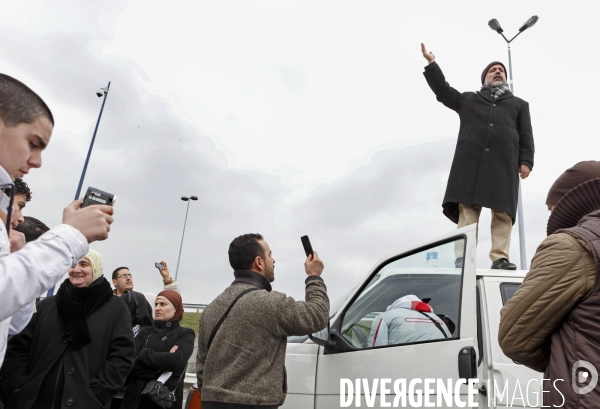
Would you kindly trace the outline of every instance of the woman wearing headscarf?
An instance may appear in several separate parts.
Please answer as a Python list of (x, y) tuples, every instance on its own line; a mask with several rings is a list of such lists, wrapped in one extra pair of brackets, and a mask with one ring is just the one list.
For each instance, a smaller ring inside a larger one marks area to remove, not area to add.
[(113, 297), (110, 285), (103, 275), (102, 257), (93, 249), (68, 271), (69, 277), (64, 281), (55, 296), (47, 298), (36, 305), (37, 311), (25, 329), (9, 341), (5, 360), (0, 372), (0, 396), (6, 409), (82, 408), (110, 408), (111, 396), (122, 387), (133, 365), (135, 354), (131, 323), (126, 304), (118, 297)]
[(183, 379), (188, 361), (193, 351), (195, 334), (193, 330), (181, 327), (180, 323), (184, 313), (182, 301), (180, 294), (171, 290), (165, 290), (158, 294), (155, 303), (155, 319), (152, 327), (143, 328), (135, 339), (136, 349), (136, 358), (134, 367), (130, 375), (122, 403), (121, 409), (136, 409), (155, 408), (152, 402), (142, 396), (142, 392), (149, 381), (158, 379), (163, 372), (172, 372), (171, 376), (163, 384), (171, 391), (175, 391), (176, 402), (172, 405), (172, 409), (178, 409), (182, 408), (183, 390)]

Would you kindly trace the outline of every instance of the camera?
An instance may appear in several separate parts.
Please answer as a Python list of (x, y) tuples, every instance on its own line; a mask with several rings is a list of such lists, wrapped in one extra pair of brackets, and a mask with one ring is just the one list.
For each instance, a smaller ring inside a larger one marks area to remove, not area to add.
[(81, 208), (86, 207), (90, 205), (114, 205), (116, 200), (116, 196), (112, 194), (103, 191), (92, 187), (88, 187), (87, 191), (84, 198)]
[(102, 97), (107, 93), (107, 89), (105, 88), (100, 88), (96, 93), (96, 94), (98, 97)]

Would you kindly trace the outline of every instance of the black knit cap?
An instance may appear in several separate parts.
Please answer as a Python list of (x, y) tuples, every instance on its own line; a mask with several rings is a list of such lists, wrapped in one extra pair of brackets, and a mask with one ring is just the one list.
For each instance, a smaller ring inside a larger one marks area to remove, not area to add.
[(600, 178), (596, 178), (587, 181), (577, 186), (569, 191), (559, 200), (551, 214), (547, 226), (547, 235), (553, 234), (557, 230), (576, 226), (581, 219), (586, 215), (595, 211), (600, 210)]
[(502, 63), (498, 61), (495, 61), (491, 63), (483, 70), (481, 77), (481, 83), (484, 84), (487, 73), (492, 66), (496, 65), (500, 65), (503, 67), (505, 74), (506, 79), (508, 76), (508, 74), (506, 68), (503, 63)]

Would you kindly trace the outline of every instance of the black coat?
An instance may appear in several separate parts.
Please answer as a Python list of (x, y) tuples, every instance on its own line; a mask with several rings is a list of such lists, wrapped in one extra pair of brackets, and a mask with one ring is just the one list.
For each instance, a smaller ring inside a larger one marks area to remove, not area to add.
[[(63, 330), (56, 303), (56, 297), (50, 297), (37, 304), (37, 311), (25, 329), (9, 341), (6, 355), (0, 374), (0, 396), (6, 408), (30, 409), (38, 396), (53, 396), (57, 384), (64, 384), (60, 408), (65, 409), (109, 408), (112, 396), (123, 386), (134, 362), (134, 343), (130, 317), (126, 304), (117, 297), (112, 297), (85, 318), (91, 337), (91, 342), (75, 352), (63, 341)], [(57, 376), (49, 375), (52, 369)]]
[[(142, 329), (135, 339), (137, 356), (134, 367), (129, 377), (120, 409), (133, 409), (152, 408), (141, 397), (141, 393), (148, 381), (158, 378), (162, 372), (169, 371), (173, 372), (170, 378), (166, 381), (165, 386), (172, 391), (176, 388), (176, 402), (171, 409), (180, 409), (183, 398), (183, 390), (186, 365), (193, 351), (195, 335), (193, 330), (181, 327), (178, 321), (154, 321), (153, 326)], [(170, 349), (175, 345), (179, 346), (176, 352), (170, 353)], [(178, 383), (180, 376), (182, 380)]]
[(439, 101), (460, 115), (460, 128), (454, 157), (443, 202), (444, 214), (453, 222), (458, 223), (458, 203), (476, 205), (507, 212), (515, 221), (519, 185), (518, 166), (526, 161), (533, 166), (534, 154), (534, 144), (528, 103), (507, 92), (494, 101), (489, 92), (484, 91), (461, 93), (448, 85), (439, 66), (434, 62), (427, 67), (424, 74), (427, 81)]
[(132, 319), (132, 326), (139, 325), (144, 326), (148, 326), (152, 325), (153, 315), (152, 307), (143, 294), (132, 290), (133, 291), (127, 291), (120, 296), (127, 303)]

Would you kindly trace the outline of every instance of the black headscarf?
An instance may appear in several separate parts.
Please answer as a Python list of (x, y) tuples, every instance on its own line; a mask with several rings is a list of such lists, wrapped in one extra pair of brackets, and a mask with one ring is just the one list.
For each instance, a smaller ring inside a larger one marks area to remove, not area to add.
[(111, 286), (105, 278), (103, 277), (95, 280), (87, 287), (79, 288), (75, 286), (67, 278), (62, 284), (56, 295), (56, 303), (59, 315), (62, 322), (64, 331), (63, 340), (70, 345), (71, 349), (75, 351), (80, 349), (92, 341), (87, 324), (86, 317), (105, 303), (113, 296)]

